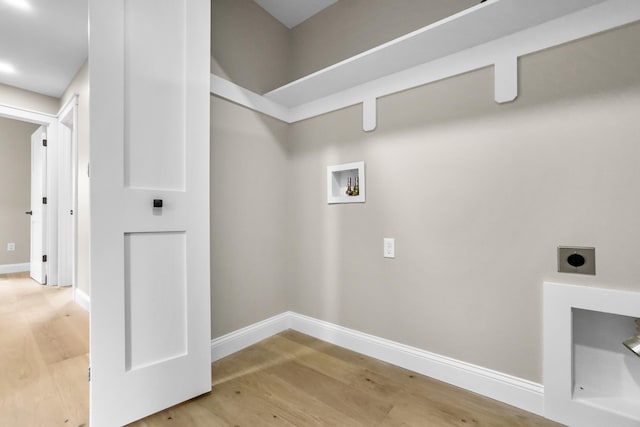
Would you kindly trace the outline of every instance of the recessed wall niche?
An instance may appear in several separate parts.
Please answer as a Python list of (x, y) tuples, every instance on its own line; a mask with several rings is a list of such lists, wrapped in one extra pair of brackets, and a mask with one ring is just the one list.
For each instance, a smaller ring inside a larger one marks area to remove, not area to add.
[(603, 426), (636, 427), (640, 426), (640, 358), (622, 344), (635, 334), (635, 319), (640, 318), (640, 292), (625, 291), (591, 286), (544, 283), (544, 416), (570, 426), (599, 427)]
[(635, 318), (630, 316), (573, 308), (572, 313), (573, 335), (573, 360), (574, 372), (573, 399), (603, 410), (623, 415), (640, 423), (640, 358), (623, 346), (622, 342), (635, 334)]
[(330, 166), (327, 167), (327, 204), (354, 203), (365, 203), (365, 178), (364, 161), (356, 162)]

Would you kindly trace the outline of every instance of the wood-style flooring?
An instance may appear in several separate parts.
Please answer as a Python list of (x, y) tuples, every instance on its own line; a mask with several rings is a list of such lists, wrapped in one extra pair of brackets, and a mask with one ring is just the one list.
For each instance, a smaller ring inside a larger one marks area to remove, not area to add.
[(0, 426), (32, 426), (37, 427), (62, 426), (71, 427), (88, 425), (89, 406), (88, 402), (89, 392), (87, 376), (89, 342), (88, 337), (89, 314), (72, 301), (71, 289), (42, 286), (33, 281), (25, 273), (0, 275)]
[[(213, 391), (132, 424), (140, 427), (181, 426), (226, 426), (237, 427), (272, 426), (478, 426), (506, 427), (559, 425), (535, 415), (420, 375), (315, 339), (293, 331), (286, 331), (212, 364)], [(88, 363), (88, 314), (71, 301), (70, 289), (49, 288), (37, 284), (24, 275), (0, 275), (0, 426), (88, 426), (88, 385), (86, 375)]]
[(363, 355), (347, 350), (290, 330), (279, 334), (219, 361), (212, 365), (213, 392), (149, 417), (131, 425), (140, 427), (189, 426), (230, 426), (234, 427), (275, 426), (453, 426), (477, 427), (560, 426), (558, 424), (510, 406)]

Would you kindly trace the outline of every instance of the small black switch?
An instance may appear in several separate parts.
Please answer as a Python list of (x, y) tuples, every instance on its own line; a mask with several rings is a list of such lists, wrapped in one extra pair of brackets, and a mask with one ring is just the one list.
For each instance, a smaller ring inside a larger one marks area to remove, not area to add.
[(153, 207), (156, 208), (162, 208), (163, 206), (163, 200), (161, 199), (154, 199), (153, 202)]
[(584, 265), (585, 263), (585, 257), (579, 254), (573, 254), (569, 256), (568, 255), (567, 260), (568, 264), (574, 267), (580, 267)]

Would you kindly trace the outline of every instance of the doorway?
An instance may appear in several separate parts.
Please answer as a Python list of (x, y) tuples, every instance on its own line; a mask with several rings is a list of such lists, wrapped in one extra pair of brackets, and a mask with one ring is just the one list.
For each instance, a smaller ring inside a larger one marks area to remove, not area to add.
[[(21, 163), (19, 167), (30, 169), (31, 181), (39, 183), (39, 189), (31, 194), (32, 202), (25, 200), (15, 205), (24, 219), (25, 213), (40, 208), (38, 237), (30, 231), (32, 239), (40, 242), (40, 248), (35, 248), (39, 255), (27, 254), (29, 263), (21, 263), (20, 269), (6, 272), (1, 277), (0, 295), (3, 330), (8, 332), (1, 337), (2, 362), (8, 369), (5, 384), (12, 384), (13, 388), (0, 390), (0, 418), (8, 425), (86, 424), (88, 420), (88, 385), (87, 380), (88, 350), (88, 312), (75, 302), (76, 238), (75, 213), (76, 207), (77, 95), (63, 107), (57, 115), (29, 111), (19, 108), (0, 105), (0, 116), (10, 122), (22, 122), (22, 126), (29, 124), (20, 139), (20, 143), (31, 147), (23, 157), (31, 156), (30, 160)], [(31, 279), (34, 263), (39, 266), (40, 271), (36, 281)], [(22, 180), (27, 182), (21, 191), (30, 193), (27, 172)], [(39, 402), (37, 410), (26, 402)], [(42, 261), (42, 253), (48, 255), (47, 262)], [(57, 278), (52, 280), (52, 264)]]
[(42, 253), (30, 256), (29, 268), (35, 275), (34, 279), (40, 283), (52, 286), (72, 286), (74, 297), (76, 293), (77, 245), (77, 225), (75, 220), (77, 201), (77, 109), (78, 99), (77, 95), (71, 98), (56, 115), (26, 110), (12, 106), (0, 105), (0, 117), (42, 125), (33, 137), (40, 140), (30, 142), (40, 146), (42, 155), (42, 167), (40, 171), (32, 170), (32, 180), (42, 181), (42, 189), (32, 196), (32, 205), (30, 210), (32, 214), (36, 206), (41, 207), (41, 224), (31, 231), (42, 233), (42, 237), (34, 236), (38, 242), (32, 249), (37, 249), (41, 242)]

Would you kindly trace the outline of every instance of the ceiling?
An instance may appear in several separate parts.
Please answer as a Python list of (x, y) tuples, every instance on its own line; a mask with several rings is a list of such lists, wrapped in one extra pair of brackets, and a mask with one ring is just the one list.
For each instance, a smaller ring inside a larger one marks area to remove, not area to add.
[[(55, 97), (60, 97), (88, 56), (88, 0), (0, 0), (0, 83)], [(263, 8), (287, 27), (292, 28), (334, 3), (338, 0), (254, 0)]]
[(294, 27), (326, 8), (337, 2), (337, 0), (253, 0), (259, 5), (278, 20), (290, 29)]
[(87, 8), (88, 0), (0, 0), (0, 83), (59, 98), (88, 56), (88, 17)]

